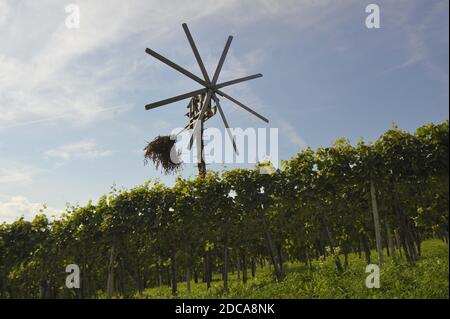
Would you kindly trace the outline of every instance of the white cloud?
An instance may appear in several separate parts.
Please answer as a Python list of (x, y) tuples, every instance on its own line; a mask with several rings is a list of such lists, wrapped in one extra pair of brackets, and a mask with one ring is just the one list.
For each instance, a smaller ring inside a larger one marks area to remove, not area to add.
[[(16, 2), (8, 0), (0, 0), (0, 92), (0, 129), (27, 123), (45, 122), (56, 118), (73, 123), (86, 123), (111, 117), (111, 113), (98, 111), (117, 104), (117, 98), (124, 98), (127, 91), (137, 87), (142, 88), (144, 84), (136, 79), (136, 73), (148, 68), (156, 69), (161, 67), (157, 62), (144, 56), (143, 49), (148, 45), (156, 46), (158, 42), (183, 36), (179, 25), (185, 21), (195, 28), (216, 22), (218, 27), (224, 23), (233, 23), (237, 28), (244, 24), (274, 21), (291, 25), (293, 32), (304, 29), (322, 30), (347, 18), (350, 11), (348, 7), (361, 5), (359, 1), (353, 0), (338, 2), (331, 0), (316, 1), (312, 0), (287, 0), (283, 1), (265, 0), (245, 1), (233, 0), (211, 1), (198, 0), (184, 1), (147, 1), (131, 0), (127, 1), (111, 0), (106, 4), (102, 1), (82, 0), (75, 1), (80, 7), (81, 29), (70, 30), (65, 27), (66, 13), (64, 9), (68, 3), (50, 0)], [(230, 55), (221, 78), (231, 78), (235, 75), (247, 75), (247, 68), (251, 72), (266, 59), (264, 49), (258, 49), (238, 58), (246, 63), (240, 64)], [(382, 2), (382, 13), (386, 20), (398, 22), (400, 27), (411, 19), (414, 6), (406, 6), (410, 1)], [(420, 34), (411, 33), (408, 38), (411, 54), (405, 65), (421, 60), (426, 53)], [(178, 39), (172, 43), (171, 50), (177, 52), (181, 47), (186, 55), (191, 55), (186, 42)], [(212, 57), (208, 50), (205, 57), (209, 71), (216, 67), (218, 56)], [(145, 83), (146, 87), (161, 86), (156, 80), (152, 83)], [(435, 12), (442, 7), (448, 7), (447, 1), (441, 1)], [(276, 41), (268, 37), (266, 45)], [(394, 11), (394, 17), (387, 16)], [(221, 51), (214, 50), (216, 56)]]
[[(70, 30), (65, 27), (66, 13), (64, 9), (68, 3), (50, 0), (18, 2), (0, 0), (0, 40), (0, 115), (0, 128), (45, 119), (62, 117), (72, 123), (86, 123), (110, 117), (110, 113), (97, 111), (117, 104), (116, 99), (125, 96), (124, 92), (143, 85), (136, 78), (136, 72), (146, 68), (158, 68), (156, 61), (144, 58), (143, 47), (174, 37), (175, 28), (181, 34), (180, 23), (185, 22), (195, 25), (198, 20), (208, 24), (220, 17), (219, 22), (234, 22), (237, 26), (259, 20), (274, 19), (294, 22), (297, 27), (311, 26), (311, 16), (316, 22), (324, 11), (328, 15), (335, 6), (328, 0), (319, 5), (312, 0), (278, 2), (265, 0), (246, 2), (237, 0), (213, 1), (194, 0), (188, 1), (145, 1), (133, 0), (127, 1), (111, 0), (107, 2), (81, 0), (74, 2), (80, 5), (80, 28)], [(177, 41), (171, 49), (176, 50), (180, 45), (187, 49), (186, 42)], [(251, 58), (257, 60), (261, 58), (261, 51)], [(295, 15), (295, 20), (286, 18)]]
[(292, 144), (301, 148), (303, 148), (307, 146), (306, 142), (305, 141), (291, 124), (284, 120), (278, 120), (276, 121), (280, 123), (280, 129), (282, 132), (283, 137), (287, 138)]
[(27, 183), (31, 182), (34, 174), (33, 170), (27, 167), (18, 167), (14, 166), (12, 167), (1, 167), (0, 170), (0, 184), (23, 183)]
[(6, 1), (0, 1), (0, 26), (1, 26), (6, 23), (7, 18), (9, 15), (11, 9), (10, 4)]
[(55, 216), (59, 215), (60, 211), (54, 208), (48, 207), (44, 208), (45, 204), (32, 202), (25, 197), (21, 196), (14, 196), (5, 201), (0, 201), (0, 223), (5, 222), (10, 223), (22, 217), (27, 220), (31, 221), (36, 215), (44, 213), (49, 217)]
[(448, 0), (440, 0), (433, 3), (430, 10), (424, 11), (421, 15), (417, 15), (417, 11), (421, 10), (419, 3), (410, 1), (406, 5), (402, 2), (387, 2), (383, 4), (382, 9), (385, 14), (384, 19), (393, 27), (398, 29), (403, 39), (402, 45), (404, 53), (402, 61), (391, 67), (386, 69), (381, 73), (386, 74), (419, 64), (424, 67), (435, 77), (448, 82), (448, 70), (437, 65), (433, 58), (433, 45), (442, 41), (448, 48), (448, 25), (443, 27), (435, 23), (444, 19), (448, 21), (448, 10), (449, 4)]
[(50, 158), (54, 158), (67, 161), (73, 159), (91, 159), (101, 157), (106, 157), (112, 155), (114, 151), (99, 148), (96, 142), (91, 140), (85, 140), (74, 143), (65, 145), (58, 148), (46, 151), (45, 155)]

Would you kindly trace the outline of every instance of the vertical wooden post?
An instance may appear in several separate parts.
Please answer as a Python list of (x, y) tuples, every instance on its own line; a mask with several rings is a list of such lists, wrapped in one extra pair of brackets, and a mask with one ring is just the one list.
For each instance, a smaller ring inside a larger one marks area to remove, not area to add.
[[(204, 143), (203, 139), (204, 125), (204, 118), (202, 118), (202, 119), (199, 125), (200, 125), (200, 131), (197, 143), (197, 147), (198, 167), (199, 176), (201, 177), (205, 177), (206, 175), (206, 164), (204, 160)], [(206, 95), (202, 94), (198, 100), (197, 105), (197, 109), (199, 113), (203, 105)], [(197, 113), (198, 112), (194, 112), (193, 115)], [(191, 121), (194, 122), (194, 119)], [(207, 106), (208, 110), (209, 106)]]
[(395, 245), (398, 250), (400, 257), (403, 257), (402, 252), (402, 247), (400, 238), (398, 233), (397, 230), (394, 229), (394, 235), (395, 241)]
[(272, 264), (274, 268), (276, 277), (279, 282), (283, 279), (283, 274), (281, 269), (280, 269), (275, 257), (275, 254), (272, 239), (269, 230), (266, 218), (264, 214), (264, 208), (262, 211), (261, 221), (262, 219), (263, 228), (266, 240), (268, 251), (269, 249), (269, 254), (271, 261)]
[(327, 222), (326, 222), (324, 213), (322, 211), (321, 217), (322, 221), (328, 240), (330, 247), (331, 254), (334, 258), (335, 260), (335, 264), (337, 268), (338, 272), (343, 272), (344, 269), (343, 269), (341, 261), (338, 253), (335, 252), (335, 246), (332, 234), (330, 229), (328, 226)]
[(223, 260), (223, 277), (224, 291), (228, 291), (228, 253), (227, 240), (224, 241)]
[(115, 238), (114, 238), (110, 253), (110, 257), (108, 270), (107, 289), (107, 299), (111, 299), (113, 294), (114, 286), (114, 269), (115, 249)]
[(188, 266), (186, 272), (186, 289), (187, 293), (191, 294), (191, 270), (190, 266)]
[(204, 144), (203, 139), (204, 123), (202, 119), (200, 126), (200, 134), (199, 138), (200, 140), (199, 145), (200, 149), (198, 152), (198, 153), (200, 157), (198, 160), (199, 160), (198, 165), (199, 176), (204, 177), (206, 176), (206, 164), (204, 160)]
[(207, 286), (208, 291), (211, 287), (211, 273), (210, 269), (211, 265), (210, 264), (210, 260), (209, 251), (207, 251), (206, 253), (205, 251), (204, 266), (204, 273), (205, 279)]
[(244, 251), (242, 250), (241, 249), (242, 267), (242, 278), (243, 284), (246, 284), (248, 279), (248, 274), (247, 272), (248, 268), (246, 255)]
[(175, 247), (173, 247), (172, 251), (171, 274), (171, 283), (172, 295), (175, 296), (176, 296), (178, 292), (177, 285), (177, 268), (176, 251)]
[(236, 257), (237, 271), (237, 277), (238, 281), (239, 281), (241, 277), (240, 273), (241, 275), (241, 265), (239, 253), (236, 253)]
[(386, 219), (386, 228), (388, 240), (388, 244), (390, 248), (392, 258), (395, 262), (396, 258), (396, 253), (394, 245), (391, 231), (390, 226), (388, 221)]
[(382, 245), (381, 232), (379, 218), (377, 203), (375, 186), (373, 181), (371, 178), (370, 183), (370, 189), (372, 206), (372, 210), (374, 221), (375, 230), (376, 244), (379, 262), (379, 266), (381, 267), (382, 266), (384, 262), (384, 258), (382, 249)]

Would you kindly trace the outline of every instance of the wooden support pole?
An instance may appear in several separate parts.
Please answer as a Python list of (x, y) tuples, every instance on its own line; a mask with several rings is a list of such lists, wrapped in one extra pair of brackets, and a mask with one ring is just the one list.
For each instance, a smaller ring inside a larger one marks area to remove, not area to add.
[(107, 299), (112, 299), (114, 288), (114, 272), (115, 252), (115, 239), (113, 239), (113, 243), (111, 247), (109, 264), (108, 266), (108, 270), (107, 289)]
[(391, 256), (394, 261), (396, 260), (396, 253), (392, 236), (392, 234), (389, 223), (386, 219), (386, 229), (388, 240), (388, 244), (390, 248)]
[(371, 196), (372, 210), (374, 221), (376, 244), (379, 262), (379, 266), (381, 267), (384, 263), (384, 258), (382, 249), (382, 245), (381, 232), (379, 218), (377, 202), (376, 195), (376, 191), (374, 183), (372, 179), (370, 181), (370, 192)]

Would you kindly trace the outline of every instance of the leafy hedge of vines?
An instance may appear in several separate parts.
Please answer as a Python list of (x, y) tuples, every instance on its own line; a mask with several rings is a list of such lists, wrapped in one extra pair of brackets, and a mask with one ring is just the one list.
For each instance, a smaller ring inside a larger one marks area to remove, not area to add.
[[(205, 282), (205, 289), (210, 285), (212, 273), (222, 273), (225, 290), (227, 286), (227, 271), (242, 271), (242, 280), (247, 281), (247, 272), (255, 274), (257, 265), (271, 263), (274, 267), (274, 280), (283, 280), (283, 264), (289, 261), (309, 262), (321, 256), (335, 259), (337, 271), (344, 271), (349, 253), (364, 254), (370, 264), (370, 250), (375, 248), (374, 226), (370, 200), (370, 182), (374, 182), (380, 218), (383, 246), (392, 258), (401, 254), (412, 263), (420, 257), (421, 242), (424, 238), (435, 237), (448, 241), (449, 157), (449, 127), (447, 121), (439, 124), (427, 124), (412, 134), (394, 127), (383, 134), (376, 142), (367, 144), (361, 141), (352, 146), (347, 139), (340, 139), (333, 146), (314, 150), (307, 148), (283, 164), (281, 169), (269, 174), (261, 174), (259, 170), (238, 169), (221, 172), (209, 172), (205, 177), (187, 180), (179, 178), (173, 188), (151, 181), (130, 190), (113, 190), (95, 203), (68, 208), (61, 218), (50, 222), (44, 215), (39, 215), (31, 222), (20, 219), (13, 223), (0, 225), (0, 297), (5, 298), (90, 298), (112, 294), (128, 297), (147, 288), (163, 284), (171, 285), (176, 295), (177, 282), (188, 279)], [(81, 289), (65, 289), (65, 266), (73, 263), (79, 265), (81, 272)]]

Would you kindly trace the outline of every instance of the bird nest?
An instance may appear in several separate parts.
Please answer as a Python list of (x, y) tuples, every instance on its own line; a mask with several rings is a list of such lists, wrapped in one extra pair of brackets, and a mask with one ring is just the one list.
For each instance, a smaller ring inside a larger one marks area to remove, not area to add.
[(150, 161), (155, 165), (157, 169), (161, 167), (165, 174), (170, 174), (174, 173), (178, 170), (181, 165), (181, 160), (180, 158), (181, 152), (177, 150), (174, 146), (176, 142), (176, 139), (170, 136), (157, 136), (154, 140), (149, 143), (144, 149), (144, 164), (147, 165)]

